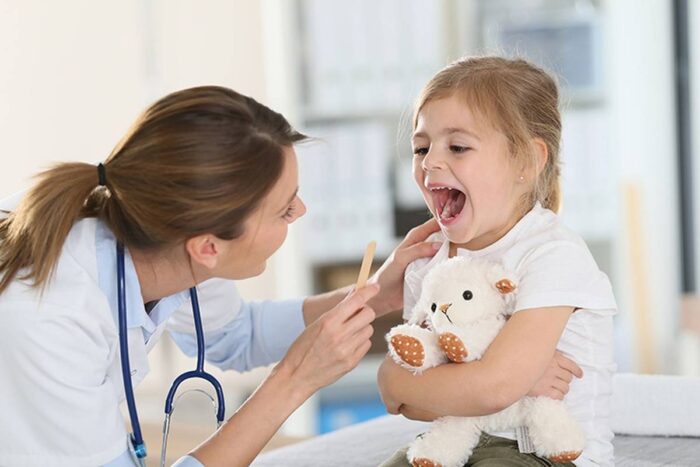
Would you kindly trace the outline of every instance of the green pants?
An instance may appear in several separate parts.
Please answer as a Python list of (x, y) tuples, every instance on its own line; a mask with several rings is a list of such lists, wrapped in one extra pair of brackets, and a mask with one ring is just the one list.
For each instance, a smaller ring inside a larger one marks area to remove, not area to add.
[[(518, 452), (517, 441), (493, 436), (483, 433), (481, 437), (466, 465), (468, 467), (530, 467), (553, 466), (557, 467), (570, 466), (575, 466), (571, 463), (555, 463), (543, 458), (538, 457), (534, 454), (525, 454)], [(383, 462), (379, 467), (412, 467), (408, 461), (407, 456), (408, 447), (405, 447), (395, 452), (391, 458)]]

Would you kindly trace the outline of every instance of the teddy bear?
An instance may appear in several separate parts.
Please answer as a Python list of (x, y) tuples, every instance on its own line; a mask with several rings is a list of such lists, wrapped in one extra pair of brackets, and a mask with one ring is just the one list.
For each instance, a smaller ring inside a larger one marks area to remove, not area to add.
[[(386, 336), (391, 357), (400, 365), (416, 374), (447, 362), (461, 363), (480, 359), (506, 321), (509, 310), (513, 308), (516, 283), (513, 274), (508, 274), (500, 263), (474, 258), (454, 257), (433, 268), (424, 279), (420, 296), (407, 323), (393, 327)], [(584, 448), (585, 437), (577, 421), (571, 416), (563, 402), (545, 397), (525, 397), (503, 410), (488, 416), (468, 417), (445, 416), (435, 420), (430, 429), (412, 442), (407, 454), (408, 459), (414, 467), (460, 467), (466, 464), (483, 431), (494, 432), (526, 427), (536, 454), (556, 462), (568, 462), (577, 458)]]

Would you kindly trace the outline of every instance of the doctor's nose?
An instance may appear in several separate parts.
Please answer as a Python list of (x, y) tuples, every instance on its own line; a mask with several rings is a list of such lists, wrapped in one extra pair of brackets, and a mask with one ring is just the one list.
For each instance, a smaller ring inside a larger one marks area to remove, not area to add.
[(307, 209), (306, 205), (301, 198), (299, 198), (300, 210), (298, 217), (302, 217), (307, 213)]

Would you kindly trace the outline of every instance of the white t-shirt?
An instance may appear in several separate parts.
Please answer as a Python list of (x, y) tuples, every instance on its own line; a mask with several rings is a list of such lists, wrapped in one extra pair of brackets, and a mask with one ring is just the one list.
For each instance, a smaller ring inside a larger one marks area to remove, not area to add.
[[(556, 348), (576, 361), (584, 373), (583, 379), (573, 379), (565, 401), (571, 412), (581, 424), (587, 438), (586, 446), (583, 453), (575, 462), (576, 466), (613, 465), (613, 434), (609, 423), (612, 386), (612, 375), (616, 369), (613, 354), (613, 320), (617, 307), (609, 280), (599, 269), (586, 245), (580, 237), (560, 224), (558, 217), (552, 211), (545, 209), (538, 203), (505, 236), (485, 249), (473, 251), (458, 248), (457, 256), (476, 257), (501, 262), (507, 270), (514, 272), (519, 282), (512, 313), (534, 308), (558, 306), (572, 306), (578, 309), (570, 318)], [(420, 295), (423, 278), (431, 268), (448, 259), (449, 243), (442, 233), (436, 233), (429, 240), (445, 242), (433, 258), (416, 260), (408, 267), (405, 278), (404, 301), (404, 318), (408, 320), (414, 306)], [(494, 433), (494, 435), (515, 439), (515, 432)]]

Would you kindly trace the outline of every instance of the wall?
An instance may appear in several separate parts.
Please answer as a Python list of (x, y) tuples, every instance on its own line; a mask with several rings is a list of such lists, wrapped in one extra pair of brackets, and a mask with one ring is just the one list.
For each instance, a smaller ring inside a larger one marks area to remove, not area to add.
[[(641, 224), (636, 228), (643, 242), (643, 250), (639, 261), (648, 271), (647, 283), (633, 283), (633, 262), (629, 253), (630, 239), (633, 234), (622, 218), (616, 251), (619, 265), (616, 295), (622, 305), (620, 320), (628, 324), (639, 311), (638, 305), (645, 303), (651, 314), (652, 338), (658, 346), (656, 371), (673, 372), (676, 368), (676, 350), (674, 345), (680, 307), (679, 244), (675, 120), (671, 3), (652, 0), (609, 0), (603, 3), (606, 17), (606, 60), (605, 64), (611, 129), (611, 148), (616, 160), (611, 170), (618, 170), (622, 200), (624, 186), (632, 184), (640, 189)], [(645, 345), (634, 340), (627, 341), (620, 339), (621, 344)], [(631, 368), (640, 371), (639, 362), (633, 361)], [(619, 354), (628, 353), (630, 348), (619, 348)], [(621, 215), (626, 214), (622, 203)]]
[[(95, 2), (88, 0), (53, 2), (31, 0), (19, 2), (0, 1), (0, 103), (0, 125), (3, 136), (0, 140), (0, 198), (27, 187), (33, 174), (55, 162), (76, 160), (96, 163), (104, 159), (141, 111), (151, 102), (169, 92), (194, 85), (217, 84), (231, 87), (265, 102), (266, 85), (260, 3), (254, 0), (209, 0), (202, 2), (191, 0), (125, 0), (117, 2)], [(274, 260), (265, 276), (240, 284), (250, 298), (276, 296)]]

